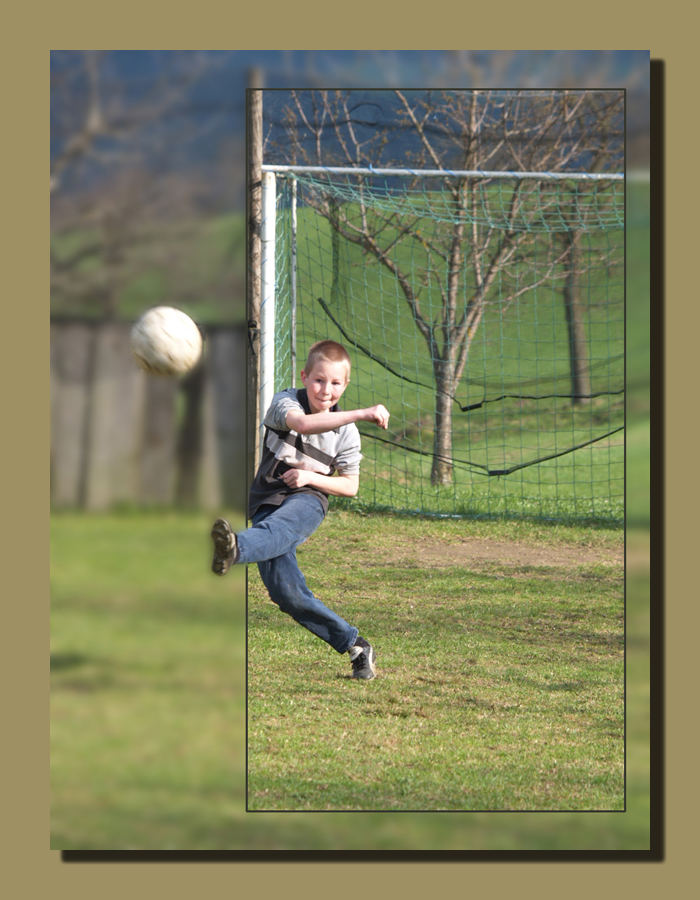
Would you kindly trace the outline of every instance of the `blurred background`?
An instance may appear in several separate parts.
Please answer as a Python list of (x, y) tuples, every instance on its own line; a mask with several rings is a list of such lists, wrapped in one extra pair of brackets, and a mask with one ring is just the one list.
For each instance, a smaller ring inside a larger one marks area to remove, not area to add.
[[(244, 470), (244, 443), (245, 265), (245, 87), (253, 82), (267, 88), (266, 107), (275, 108), (274, 89), (338, 86), (347, 88), (414, 87), (627, 87), (627, 166), (632, 174), (648, 170), (649, 114), (648, 54), (640, 51), (541, 52), (527, 51), (54, 51), (51, 56), (51, 487), (53, 508), (107, 509), (117, 504), (243, 507), (245, 487), (232, 473)], [(201, 325), (207, 346), (203, 365), (181, 382), (147, 378), (134, 369), (128, 347), (128, 327), (147, 307), (162, 303), (183, 308)], [(630, 209), (631, 224), (643, 228), (647, 209)], [(267, 112), (268, 143), (281, 123)]]
[[(212, 586), (208, 571), (208, 512), (214, 508), (242, 524), (245, 492), (246, 305), (245, 300), (245, 86), (256, 82), (267, 90), (327, 87), (625, 88), (627, 92), (627, 171), (643, 185), (649, 178), (649, 53), (633, 51), (74, 51), (51, 53), (51, 731), (52, 849), (328, 849), (639, 849), (649, 845), (649, 770), (649, 192), (636, 190), (627, 210), (627, 298), (641, 314), (630, 317), (627, 334), (626, 506), (627, 510), (627, 812), (623, 814), (380, 815), (292, 816), (245, 815), (245, 587), (243, 578)], [(180, 382), (148, 378), (133, 365), (127, 341), (132, 321), (146, 308), (160, 303), (181, 307), (197, 320), (205, 336), (204, 364)]]

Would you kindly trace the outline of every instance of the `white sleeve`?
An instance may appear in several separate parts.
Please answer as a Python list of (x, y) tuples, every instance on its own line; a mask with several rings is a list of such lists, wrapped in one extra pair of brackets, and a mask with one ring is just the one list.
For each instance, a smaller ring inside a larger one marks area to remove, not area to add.
[(337, 472), (342, 475), (352, 475), (359, 474), (360, 470), (360, 463), (362, 459), (361, 448), (361, 440), (359, 431), (354, 424), (350, 424), (341, 430), (342, 437), (334, 463), (334, 466)]
[(286, 423), (286, 417), (288, 412), (293, 409), (303, 411), (303, 408), (291, 391), (283, 391), (274, 396), (270, 406), (265, 415), (263, 424), (268, 427), (280, 431), (288, 431), (289, 429)]

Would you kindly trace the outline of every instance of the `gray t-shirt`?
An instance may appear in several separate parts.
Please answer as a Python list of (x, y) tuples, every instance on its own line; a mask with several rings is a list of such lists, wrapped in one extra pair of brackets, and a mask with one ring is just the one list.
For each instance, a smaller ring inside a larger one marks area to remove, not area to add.
[[(328, 505), (328, 495), (319, 489), (309, 485), (298, 488), (289, 488), (279, 477), (290, 468), (300, 468), (326, 475), (337, 473), (343, 475), (359, 474), (362, 455), (360, 434), (355, 424), (351, 423), (321, 434), (301, 435), (287, 427), (286, 416), (291, 409), (299, 409), (309, 415), (310, 411), (306, 389), (289, 388), (274, 395), (272, 402), (263, 420), (265, 430), (261, 462), (250, 490), (249, 513), (250, 518), (260, 506), (265, 504), (280, 505), (291, 493), (304, 492), (318, 495), (326, 512)], [(337, 404), (331, 411), (339, 411)]]

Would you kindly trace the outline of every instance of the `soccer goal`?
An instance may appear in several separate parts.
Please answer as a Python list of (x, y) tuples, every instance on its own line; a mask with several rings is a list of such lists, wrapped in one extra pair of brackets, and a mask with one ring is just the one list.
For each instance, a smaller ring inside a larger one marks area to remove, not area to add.
[(261, 407), (267, 406), (273, 391), (295, 383), (310, 343), (333, 337), (348, 346), (353, 362), (351, 382), (342, 401), (347, 408), (383, 402), (392, 413), (388, 434), (363, 428), (363, 463), (359, 503), (369, 507), (443, 515), (514, 516), (622, 522), (624, 498), (624, 176), (586, 173), (464, 172), (263, 166), (263, 265)]

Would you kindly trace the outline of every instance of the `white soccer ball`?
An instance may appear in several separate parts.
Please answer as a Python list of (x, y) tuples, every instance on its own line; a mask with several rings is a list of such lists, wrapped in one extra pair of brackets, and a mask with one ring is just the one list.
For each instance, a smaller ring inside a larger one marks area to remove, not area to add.
[(164, 306), (159, 306), (147, 310), (134, 325), (131, 332), (131, 345), (133, 354), (140, 366), (150, 374), (165, 375), (183, 375), (192, 369), (199, 361), (202, 351), (202, 336), (196, 324), (187, 314), (176, 308)]

